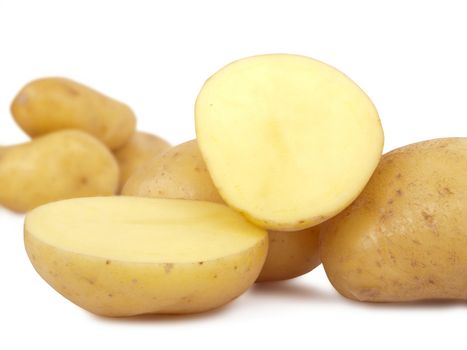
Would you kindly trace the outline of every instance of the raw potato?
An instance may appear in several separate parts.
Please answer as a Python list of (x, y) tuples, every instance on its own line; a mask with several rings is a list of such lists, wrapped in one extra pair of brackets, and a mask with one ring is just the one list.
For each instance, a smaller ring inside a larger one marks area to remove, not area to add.
[(430, 299), (467, 299), (467, 138), (452, 138), (427, 141), (403, 147), (384, 155), (379, 166), (364, 191), (350, 207), (322, 227), (321, 257), (327, 274), (334, 287), (343, 295), (352, 299), (375, 302), (397, 302)]
[(112, 149), (116, 149), (123, 146), (130, 138), (134, 132), (136, 121), (133, 111), (126, 105), (110, 98), (86, 86), (65, 78), (44, 78), (31, 82), (22, 88), (12, 103), (11, 110), (14, 118), (20, 127), (31, 137), (35, 137), (62, 129), (79, 129), (90, 133), (99, 139)]
[(42, 204), (57, 200), (78, 197), (113, 195), (117, 189), (119, 173), (117, 162), (106, 146), (89, 134), (75, 130), (63, 130), (39, 137), (30, 142), (23, 144), (0, 149), (0, 204), (12, 210), (19, 212), (25, 212)]
[(38, 273), (57, 291), (76, 304), (93, 313), (108, 316), (127, 316), (152, 313), (191, 313), (205, 311), (221, 306), (242, 294), (257, 278), (267, 253), (267, 239), (266, 232), (250, 223), (239, 214), (224, 205), (198, 201), (138, 198), (134, 197), (105, 197), (68, 200), (49, 204), (36, 209), (27, 215), (25, 225), (25, 246), (31, 261)]
[[(198, 147), (196, 139), (174, 147), (161, 155), (152, 159), (129, 179), (123, 190), (123, 194), (137, 196), (159, 198), (173, 198), (199, 200), (224, 203), (212, 181)], [(269, 281), (289, 279), (307, 273), (320, 264), (318, 244), (319, 238), (319, 227), (315, 227), (296, 232), (269, 232), (269, 251), (266, 261), (257, 281)]]
[(238, 209), (259, 225), (274, 230), (298, 230), (316, 225), (335, 215), (351, 203), (363, 189), (377, 165), (383, 148), (383, 133), (376, 109), (368, 97), (353, 81), (337, 70), (321, 62), (300, 56), (278, 54), (251, 57), (237, 61), (221, 69), (206, 82), (198, 96), (195, 109), (197, 139), (211, 176), (223, 199), (231, 206)]
[(169, 143), (158, 136), (143, 132), (136, 132), (125, 146), (115, 151), (114, 153), (119, 164), (120, 170), (120, 187), (121, 189), (130, 176), (143, 164), (147, 161), (171, 147)]
[(262, 282), (286, 280), (300, 276), (309, 272), (320, 265), (319, 246), (319, 239), (320, 225), (314, 227), (294, 232), (290, 232), (268, 231), (269, 239), (269, 246), (267, 258), (259, 277), (256, 282)]
[(144, 165), (134, 174), (129, 179), (122, 190), (122, 194), (127, 195), (146, 197), (189, 199), (224, 203), (217, 190), (213, 184), (197, 145), (196, 140), (193, 140), (174, 147), (152, 159)]

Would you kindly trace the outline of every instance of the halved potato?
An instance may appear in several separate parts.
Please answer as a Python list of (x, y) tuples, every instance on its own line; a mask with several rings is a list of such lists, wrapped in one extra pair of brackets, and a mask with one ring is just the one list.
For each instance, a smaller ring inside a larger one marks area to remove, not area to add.
[(218, 307), (239, 296), (256, 280), (265, 260), (268, 242), (266, 232), (250, 223), (239, 214), (224, 205), (198, 201), (138, 198), (121, 196), (73, 199), (49, 204), (35, 209), (27, 215), (25, 225), (25, 246), (31, 261), (38, 273), (57, 291), (76, 304), (93, 313), (109, 316), (126, 316), (151, 313), (190, 313), (204, 311)]
[(269, 229), (278, 230), (297, 230), (317, 225), (341, 211), (355, 199), (365, 186), (378, 163), (383, 147), (383, 132), (376, 109), (366, 94), (349, 78), (334, 68), (313, 59), (300, 56), (278, 54), (251, 57), (237, 61), (223, 68), (206, 81), (198, 96), (195, 109), (197, 137), (201, 152), (214, 182), (224, 200), (231, 206), (246, 214), (254, 222)]

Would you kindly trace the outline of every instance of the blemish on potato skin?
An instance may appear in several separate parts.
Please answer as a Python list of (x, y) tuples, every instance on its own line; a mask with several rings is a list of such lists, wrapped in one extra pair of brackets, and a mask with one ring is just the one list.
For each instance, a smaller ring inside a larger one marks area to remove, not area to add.
[(426, 213), (428, 212), (422, 211), (422, 215), (425, 221), (427, 221), (431, 226), (433, 223), (434, 219), (433, 215)]
[(138, 280), (136, 279), (132, 279), (132, 283), (134, 284), (138, 283)]
[(203, 265), (204, 263), (205, 262), (202, 261), (198, 262), (198, 265)]
[(396, 195), (398, 196), (402, 196), (403, 193), (401, 189), (397, 189), (396, 191)]
[(109, 298), (112, 298), (113, 296), (110, 292), (108, 295)]
[(105, 264), (108, 265), (112, 264), (111, 263), (111, 260), (106, 260)]
[(79, 183), (82, 185), (86, 185), (88, 182), (88, 178), (83, 176), (79, 178)]
[(164, 267), (165, 274), (166, 272), (167, 274), (170, 273), (174, 266), (172, 263), (166, 263), (163, 265)]

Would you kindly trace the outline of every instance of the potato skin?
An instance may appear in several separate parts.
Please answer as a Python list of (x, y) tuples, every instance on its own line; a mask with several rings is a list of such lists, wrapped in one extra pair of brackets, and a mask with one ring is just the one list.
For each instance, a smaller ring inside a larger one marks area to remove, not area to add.
[(120, 190), (131, 175), (142, 165), (147, 161), (171, 147), (170, 144), (158, 136), (143, 132), (137, 131), (123, 147), (113, 152), (114, 153), (120, 168)]
[(198, 147), (195, 139), (172, 148), (161, 154), (157, 157), (153, 158), (129, 178), (122, 191), (122, 195), (128, 195), (146, 197), (183, 199), (201, 200), (220, 203), (224, 203), (212, 181)]
[(269, 241), (269, 249), (267, 258), (259, 276), (256, 282), (262, 282), (286, 280), (300, 276), (312, 270), (321, 263), (319, 255), (319, 238), (320, 226), (317, 226), (303, 230), (292, 232), (268, 231)]
[(467, 138), (448, 138), (426, 141), (406, 146), (385, 154), (366, 188), (351, 206), (322, 226), (321, 239), (321, 259), (330, 281), (341, 294), (354, 300), (377, 302), (397, 302), (430, 299), (467, 299), (467, 178)]
[(75, 130), (63, 130), (39, 137), (27, 143), (3, 149), (0, 155), (0, 204), (16, 212), (25, 212), (45, 203), (68, 198), (111, 195), (116, 192), (119, 174), (118, 166), (114, 157), (104, 144), (87, 133)]
[[(121, 193), (127, 195), (160, 198), (171, 198), (201, 200), (220, 203), (224, 203), (210, 176), (198, 147), (196, 139), (174, 147), (152, 159), (135, 173), (127, 182)], [(293, 278), (306, 273), (310, 271), (320, 264), (318, 244), (319, 238), (319, 225), (302, 231), (292, 232), (269, 231), (269, 249), (268, 256), (257, 282), (283, 280)]]
[(123, 146), (131, 137), (135, 129), (136, 119), (132, 110), (126, 105), (110, 98), (93, 89), (68, 79), (51, 77), (34, 80), (23, 87), (14, 99), (11, 106), (11, 111), (16, 122), (29, 136), (35, 137), (62, 129), (79, 129), (87, 132), (98, 138), (111, 149), (116, 149)]
[(26, 230), (25, 235), (25, 244), (28, 255), (34, 267), (41, 277), (63, 296), (79, 306), (95, 314), (112, 317), (121, 317), (145, 314), (184, 314), (202, 312), (222, 306), (245, 292), (254, 282), (263, 264), (267, 251), (268, 240), (264, 239), (247, 251), (216, 260), (195, 263), (169, 264), (134, 263), (109, 260), (58, 249), (36, 238)]

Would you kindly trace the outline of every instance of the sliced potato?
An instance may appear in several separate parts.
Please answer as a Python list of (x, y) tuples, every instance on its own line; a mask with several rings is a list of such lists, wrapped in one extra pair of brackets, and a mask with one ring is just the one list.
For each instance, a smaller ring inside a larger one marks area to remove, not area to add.
[(68, 198), (113, 195), (117, 190), (119, 174), (118, 165), (113, 155), (103, 143), (87, 133), (75, 130), (62, 130), (39, 137), (27, 143), (3, 148), (0, 151), (0, 204), (12, 210), (19, 212), (24, 212), (43, 204), (54, 201)]
[(269, 229), (278, 230), (298, 230), (316, 225), (335, 215), (351, 203), (363, 189), (378, 163), (383, 147), (383, 133), (376, 109), (368, 97), (353, 81), (337, 70), (319, 61), (300, 56), (278, 54), (251, 57), (237, 61), (221, 69), (205, 83), (198, 96), (195, 109), (197, 137), (201, 152), (214, 182), (224, 200), (231, 206), (246, 214), (254, 222)]
[(134, 134), (125, 146), (115, 151), (114, 153), (119, 164), (120, 170), (120, 190), (131, 175), (136, 172), (137, 169), (147, 161), (171, 147), (169, 143), (158, 136), (139, 131)]
[(37, 208), (27, 215), (25, 225), (25, 246), (30, 259), (38, 273), (57, 291), (76, 304), (93, 313), (108, 316), (126, 316), (153, 313), (191, 313), (205, 311), (221, 306), (242, 294), (256, 279), (263, 265), (267, 251), (267, 239), (266, 232), (250, 223), (239, 214), (224, 205), (198, 201), (122, 197), (83, 198), (56, 202)]
[(426, 141), (406, 146), (384, 155), (375, 173), (365, 189), (355, 202), (339, 215), (323, 225), (321, 237), (321, 256), (325, 270), (332, 284), (342, 295), (355, 300), (375, 302), (399, 302), (429, 299), (467, 299), (467, 138), (452, 138)]
[(126, 105), (102, 94), (101, 93), (81, 84), (65, 78), (42, 78), (28, 83), (17, 95), (11, 105), (11, 113), (18, 124), (30, 137), (37, 137), (55, 131), (63, 129), (79, 129), (90, 133), (99, 139), (112, 149), (120, 148), (129, 140), (135, 129), (136, 119), (132, 110)]
[[(174, 147), (161, 155), (152, 159), (129, 179), (123, 190), (123, 194), (146, 197), (161, 198), (173, 198), (199, 200), (224, 203), (213, 183), (200, 152), (196, 140), (192, 140)], [(315, 227), (295, 232), (285, 232), (269, 231), (269, 250), (266, 262), (257, 281), (269, 281), (289, 279), (309, 272), (320, 263), (318, 251), (319, 227)]]

